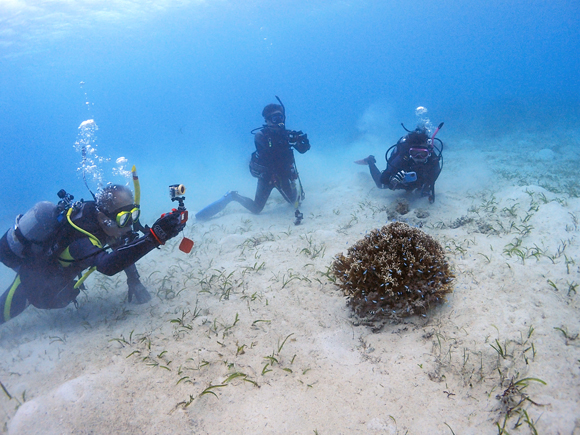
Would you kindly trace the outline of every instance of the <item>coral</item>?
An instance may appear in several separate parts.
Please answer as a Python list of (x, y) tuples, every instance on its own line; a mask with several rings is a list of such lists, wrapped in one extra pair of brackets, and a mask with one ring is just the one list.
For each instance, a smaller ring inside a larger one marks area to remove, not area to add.
[(342, 254), (337, 255), (332, 265), (332, 270), (337, 278), (337, 283), (348, 297), (348, 304), (362, 324), (381, 326), (390, 321), (399, 321), (402, 317), (418, 314), (423, 314), (433, 305), (443, 300), (445, 294), (452, 291), (453, 276), (441, 245), (433, 238), (421, 230), (400, 222), (395, 222), (371, 232), (348, 249), (346, 256)]
[(404, 199), (399, 199), (396, 204), (395, 211), (401, 215), (403, 215), (407, 214), (410, 210), (410, 206), (408, 201)]
[(424, 219), (430, 216), (429, 212), (423, 209), (416, 209), (415, 212), (416, 217), (420, 219)]
[(395, 202), (390, 205), (386, 208), (387, 216), (390, 221), (395, 220), (399, 220), (400, 216), (403, 216), (409, 213), (410, 209), (410, 205), (408, 201), (404, 198), (400, 198)]

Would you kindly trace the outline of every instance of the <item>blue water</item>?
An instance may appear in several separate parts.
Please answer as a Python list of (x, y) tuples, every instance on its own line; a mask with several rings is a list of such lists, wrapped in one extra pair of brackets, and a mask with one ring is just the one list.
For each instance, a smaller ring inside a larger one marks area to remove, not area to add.
[[(445, 121), (447, 138), (476, 137), (509, 133), (510, 129), (544, 130), (578, 126), (580, 51), (579, 2), (534, 0), (441, 2), (437, 1), (210, 1), (114, 2), (0, 2), (0, 148), (3, 164), (0, 173), (0, 222), (8, 222), (40, 199), (56, 199), (55, 192), (63, 187), (79, 197), (90, 197), (77, 170), (82, 157), (74, 148), (81, 122), (92, 118), (99, 127), (95, 141), (99, 155), (113, 160), (101, 168), (105, 181), (119, 181), (111, 173), (114, 160), (122, 156), (138, 167), (144, 186), (144, 203), (156, 214), (171, 204), (165, 197), (168, 183), (182, 182), (189, 186), (188, 204), (198, 210), (208, 198), (227, 184), (233, 189), (255, 185), (246, 167), (253, 145), (250, 130), (262, 124), (261, 109), (279, 95), (288, 109), (288, 125), (308, 132), (315, 153), (338, 154), (361, 133), (361, 122), (383, 124), (380, 119), (363, 120), (370, 107), (389, 114), (388, 126), (391, 143), (401, 134), (400, 121), (412, 127), (416, 106), (427, 106), (433, 122)], [(227, 174), (241, 174), (238, 182)]]
[[(131, 183), (115, 173), (118, 158), (126, 158), (125, 170), (136, 164), (141, 179), (143, 223), (148, 224), (173, 206), (167, 194), (169, 183), (186, 184), (186, 206), (195, 212), (233, 188), (251, 197), (257, 184), (248, 172), (248, 160), (254, 148), (251, 130), (262, 125), (261, 109), (279, 96), (287, 107), (287, 127), (307, 131), (313, 149), (296, 158), (307, 195), (304, 207), (305, 226), (325, 221), (310, 219), (309, 203), (318, 200), (338, 215), (320, 183), (359, 171), (371, 190), (375, 188), (366, 168), (351, 163), (372, 153), (384, 165), (381, 154), (403, 134), (400, 122), (412, 129), (417, 121), (414, 109), (424, 105), (433, 124), (446, 122), (439, 136), (449, 150), (475, 161), (462, 168), (449, 152), (438, 186), (441, 196), (455, 188), (448, 174), (456, 171), (464, 189), (495, 179), (492, 168), (485, 168), (484, 153), (468, 153), (461, 147), (502, 152), (498, 144), (517, 147), (520, 142), (505, 140), (525, 133), (554, 139), (537, 145), (537, 151), (577, 146), (580, 135), (580, 1), (572, 0), (137, 0), (0, 0), (0, 237), (18, 215), (40, 200), (57, 201), (56, 192), (63, 188), (79, 198), (91, 199), (79, 170), (83, 158), (74, 143), (84, 140), (93, 148), (96, 168), (86, 167), (87, 182), (93, 191), (100, 182)], [(70, 410), (95, 405), (99, 415), (118, 402), (106, 398), (108, 406), (89, 403), (107, 389), (109, 360), (114, 373), (125, 372), (128, 350), (100, 352), (114, 336), (145, 335), (193, 305), (197, 288), (187, 300), (159, 301), (175, 314), (143, 306), (141, 322), (115, 322), (138, 308), (119, 306), (122, 290), (103, 304), (93, 292), (91, 304), (67, 326), (67, 317), (36, 318), (22, 330), (6, 325), (14, 334), (7, 346), (4, 373), (13, 374), (7, 387), (14, 394), (53, 402), (46, 392), (54, 388)], [(517, 325), (547, 311), (543, 330), (552, 332), (560, 321), (548, 311), (555, 306), (538, 297), (547, 278), (572, 288), (561, 259), (558, 269), (529, 284), (533, 304), (507, 304), (492, 314)], [(182, 399), (152, 387), (144, 395), (128, 380), (118, 382), (142, 404), (167, 396), (176, 403)], [(324, 357), (332, 365), (346, 354), (346, 346), (326, 330), (318, 334), (325, 348), (338, 346)], [(553, 202), (545, 207), (565, 215), (554, 217), (554, 227), (576, 224), (576, 210)], [(134, 429), (142, 420), (159, 427), (177, 407), (157, 418), (137, 412), (123, 420)], [(189, 428), (208, 426), (223, 415), (224, 405), (218, 405), (207, 418), (188, 419)], [(300, 308), (281, 318), (283, 326), (267, 331), (272, 340), (290, 327), (310, 332), (310, 327), (286, 322)], [(504, 294), (518, 277), (505, 258), (510, 275), (499, 271), (497, 288)], [(15, 272), (0, 264), (0, 293), (11, 283)], [(204, 267), (220, 268), (221, 242), (209, 255)], [(267, 276), (291, 274), (288, 263), (269, 267)], [(502, 261), (500, 240), (489, 244), (498, 265)], [(78, 126), (89, 120), (99, 127), (88, 136)], [(275, 293), (268, 278), (249, 282)], [(292, 292), (298, 304), (312, 304), (312, 298)], [(68, 348), (58, 346), (53, 339), (71, 337)], [(20, 414), (24, 420), (43, 411), (43, 407)], [(77, 332), (88, 327), (85, 350)], [(260, 339), (259, 355), (266, 355), (268, 341)], [(268, 228), (271, 216), (267, 212), (257, 218)], [(566, 267), (578, 260), (567, 248)], [(16, 409), (4, 410), (4, 428)], [(288, 245), (278, 249), (280, 256), (293, 255)], [(85, 390), (88, 402), (71, 403)], [(557, 156), (552, 166), (552, 179), (559, 175)], [(479, 307), (464, 306), (463, 319)], [(138, 266), (145, 277), (158, 273), (146, 271), (146, 263)], [(175, 354), (185, 357), (188, 350), (178, 345)], [(100, 418), (89, 418), (88, 427), (97, 427)], [(571, 392), (557, 402), (577, 400)], [(304, 411), (283, 425), (304, 419)], [(222, 322), (220, 314), (208, 311), (215, 322)], [(546, 376), (559, 378), (563, 376), (548, 369)], [(75, 389), (80, 382), (88, 382), (87, 390)], [(293, 211), (286, 213), (290, 233)], [(19, 365), (10, 359), (17, 353), (23, 363)], [(103, 389), (90, 386), (104, 378)], [(471, 276), (462, 282), (472, 291)], [(272, 428), (279, 419), (264, 420)], [(319, 312), (334, 316), (327, 306)], [(539, 267), (529, 258), (526, 267)], [(535, 184), (535, 174), (524, 174)], [(432, 223), (441, 221), (432, 211)], [(325, 262), (336, 253), (329, 249)], [(86, 365), (93, 356), (99, 363)], [(56, 385), (71, 380), (57, 391)], [(521, 313), (533, 305), (528, 316)]]

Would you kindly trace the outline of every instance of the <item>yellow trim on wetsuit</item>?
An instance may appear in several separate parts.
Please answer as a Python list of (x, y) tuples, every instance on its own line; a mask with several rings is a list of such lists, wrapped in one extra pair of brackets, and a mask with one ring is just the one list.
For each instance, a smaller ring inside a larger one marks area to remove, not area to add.
[(74, 258), (70, 255), (69, 248), (68, 246), (59, 256), (58, 259), (59, 262), (62, 267), (68, 267), (74, 260)]
[(6, 322), (11, 319), (10, 313), (13, 296), (16, 290), (20, 284), (21, 282), (20, 277), (21, 276), (17, 275), (8, 293), (5, 303), (3, 312), (4, 322)]
[[(69, 248), (71, 247), (67, 247), (60, 255), (58, 258), (59, 264), (63, 267), (67, 267), (71, 265), (75, 260), (75, 259), (70, 253)], [(95, 246), (101, 248), (103, 247), (99, 244), (98, 246), (94, 240), (90, 239), (91, 243)]]

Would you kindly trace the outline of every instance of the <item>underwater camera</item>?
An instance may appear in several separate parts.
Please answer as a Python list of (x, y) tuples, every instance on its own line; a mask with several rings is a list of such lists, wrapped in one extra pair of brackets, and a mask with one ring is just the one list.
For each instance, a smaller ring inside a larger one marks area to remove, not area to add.
[(304, 144), (308, 143), (308, 141), (307, 134), (305, 134), (301, 131), (288, 130), (287, 132), (288, 138), (289, 143), (295, 143)]
[[(188, 212), (185, 207), (184, 203), (185, 197), (184, 195), (186, 190), (185, 186), (182, 184), (173, 184), (169, 186), (169, 194), (172, 201), (177, 201), (179, 204), (177, 210), (179, 214), (179, 218), (180, 224), (185, 225), (188, 219)], [(188, 238), (184, 237), (180, 243), (179, 248), (182, 252), (189, 253), (194, 246), (194, 242)]]
[(174, 184), (169, 186), (169, 194), (172, 201), (176, 201), (180, 204), (177, 209), (180, 213), (180, 223), (185, 223), (188, 218), (188, 213), (185, 207), (184, 202), (185, 198), (184, 194), (186, 190), (185, 186), (182, 184)]
[(172, 200), (178, 200), (177, 198), (183, 197), (185, 193), (186, 189), (184, 185), (182, 184), (174, 184), (169, 186), (169, 191), (170, 197)]

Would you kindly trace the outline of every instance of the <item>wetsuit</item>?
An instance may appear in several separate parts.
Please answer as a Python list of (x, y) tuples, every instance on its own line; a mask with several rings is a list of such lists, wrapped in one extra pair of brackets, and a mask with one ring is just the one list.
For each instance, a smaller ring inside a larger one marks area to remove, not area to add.
[(80, 291), (76, 280), (85, 269), (95, 267), (97, 271), (110, 276), (128, 268), (158, 245), (151, 235), (147, 235), (111, 251), (103, 248), (107, 240), (107, 236), (98, 224), (96, 206), (94, 202), (85, 202), (69, 216), (77, 229), (67, 222), (63, 224), (55, 240), (42, 254), (25, 260), (19, 265), (12, 266), (18, 273), (13, 283), (0, 298), (0, 324), (21, 313), (29, 304), (42, 309), (63, 308), (76, 299)]
[(308, 140), (299, 140), (291, 143), (289, 133), (294, 133), (287, 130), (278, 128), (265, 127), (256, 133), (254, 139), (256, 150), (253, 154), (250, 169), (252, 174), (259, 179), (254, 200), (236, 194), (232, 199), (238, 202), (253, 213), (257, 214), (262, 211), (274, 187), (279, 191), (286, 201), (292, 204), (297, 200), (298, 191), (295, 182), (298, 177), (292, 147), (302, 154), (311, 149)]
[[(419, 135), (414, 136), (414, 132), (398, 140), (390, 156), (386, 155), (387, 165), (386, 169), (381, 172), (373, 161), (368, 162), (371, 175), (377, 187), (382, 189), (387, 188), (392, 190), (399, 189), (404, 189), (408, 191), (420, 189), (422, 195), (434, 198), (434, 185), (440, 173), (440, 157), (433, 151), (425, 162), (417, 162), (412, 159), (409, 154), (410, 147), (427, 147), (427, 136)], [(415, 172), (417, 176), (416, 180), (408, 183), (400, 182), (395, 182), (393, 178), (399, 171), (411, 172)]]

